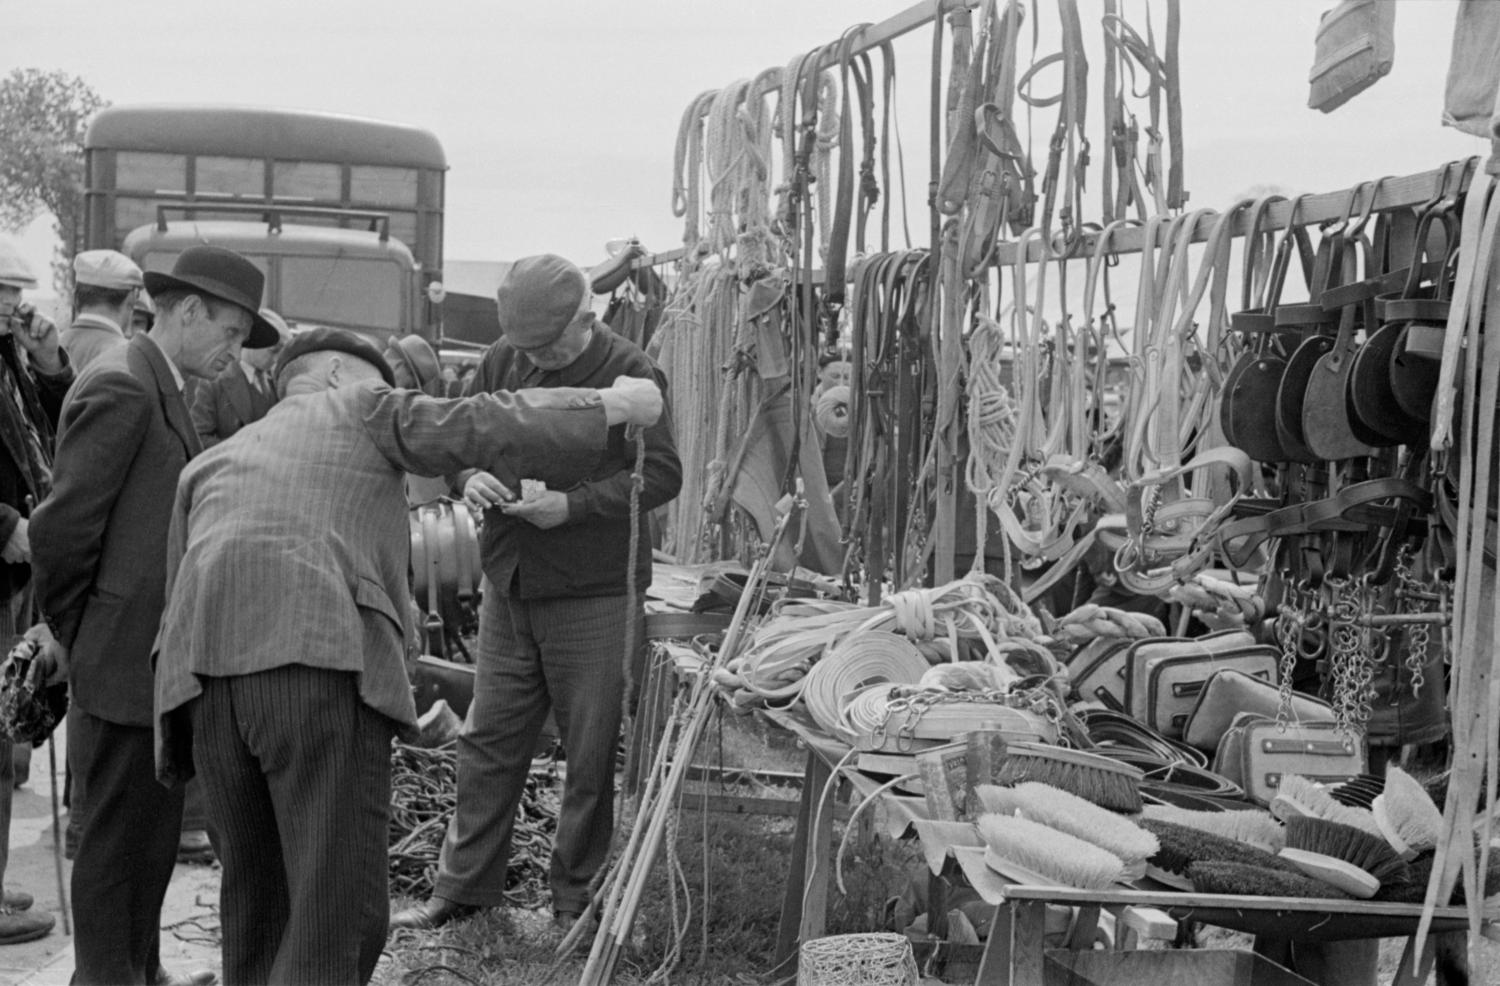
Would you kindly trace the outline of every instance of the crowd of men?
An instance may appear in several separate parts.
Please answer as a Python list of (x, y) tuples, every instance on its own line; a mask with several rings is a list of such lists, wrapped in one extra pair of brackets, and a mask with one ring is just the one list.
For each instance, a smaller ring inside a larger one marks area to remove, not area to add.
[[(292, 326), (261, 305), (264, 277), (246, 257), (208, 245), (184, 250), (170, 271), (145, 271), (114, 251), (88, 251), (74, 261), (74, 321), (62, 331), (20, 299), (36, 281), (11, 245), (0, 240), (0, 573), (0, 628), (32, 638), (52, 679), (67, 682), (75, 984), (212, 983), (211, 970), (175, 975), (160, 964), (160, 910), (178, 853), (203, 829), (222, 865), (223, 976), (226, 983), (367, 983), (391, 926), (433, 926), (503, 899), (510, 832), (542, 721), (553, 712), (569, 762), (551, 874), (555, 921), (565, 929), (579, 918), (610, 843), (621, 696), (636, 656), (621, 653), (651, 576), (644, 513), (676, 496), (681, 477), (657, 367), (592, 315), (588, 275), (551, 254), (517, 261), (498, 291), (501, 334), (460, 396), (450, 397), (437, 356), (419, 337), (391, 339), (384, 350), (356, 331)], [(475, 694), (459, 740), (459, 807), (447, 835), (434, 899), (409, 912), (388, 913), (386, 844), (391, 738), (412, 736), (417, 722), (405, 661), (412, 636), (407, 498), (422, 477), (482, 510), (483, 585)], [(0, 945), (47, 935), (54, 919), (8, 889), (0, 906)], [(12, 750), (0, 743), (0, 836), (9, 829)], [(637, 469), (634, 434), (645, 443), (644, 465)], [(1, 888), (7, 839), (0, 837)]]

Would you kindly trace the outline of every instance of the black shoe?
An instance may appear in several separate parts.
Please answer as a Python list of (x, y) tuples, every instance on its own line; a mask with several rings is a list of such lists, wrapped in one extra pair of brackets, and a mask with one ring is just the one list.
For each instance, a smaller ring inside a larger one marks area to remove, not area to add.
[(570, 933), (582, 916), (580, 912), (569, 910), (556, 910), (553, 919), (554, 926), (565, 936)]
[(217, 981), (217, 976), (211, 969), (200, 969), (178, 976), (169, 972), (164, 968), (158, 967), (156, 974), (152, 979), (152, 986), (213, 986)]
[(216, 857), (207, 832), (201, 829), (184, 830), (180, 835), (177, 860), (184, 863), (212, 863)]
[(437, 896), (433, 896), (423, 904), (396, 912), (389, 919), (390, 930), (401, 929), (426, 930), (439, 928), (455, 920), (460, 920), (471, 916), (481, 910), (479, 906), (463, 904)]
[(19, 912), (28, 910), (33, 906), (34, 900), (31, 894), (20, 891), (5, 890), (0, 901), (0, 909)]
[(55, 919), (52, 915), (45, 912), (23, 911), (15, 911), (8, 908), (0, 907), (0, 946), (27, 942), (47, 936), (54, 927)]

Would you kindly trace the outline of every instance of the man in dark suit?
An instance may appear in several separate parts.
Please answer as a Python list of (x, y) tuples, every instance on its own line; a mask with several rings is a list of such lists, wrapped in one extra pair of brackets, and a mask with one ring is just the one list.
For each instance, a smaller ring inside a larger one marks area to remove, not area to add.
[(88, 806), (72, 875), (76, 983), (130, 984), (171, 982), (159, 963), (160, 906), (175, 862), (182, 808), (182, 791), (165, 792), (156, 784), (153, 760), (151, 652), (164, 602), (166, 537), (179, 474), (200, 446), (182, 395), (185, 374), (208, 380), (235, 360), (242, 346), (267, 347), (279, 338), (273, 326), (257, 314), (265, 280), (257, 267), (236, 253), (211, 246), (195, 246), (181, 253), (171, 274), (148, 272), (144, 280), (159, 309), (153, 330), (102, 354), (69, 391), (61, 412), (52, 493), (37, 510), (32, 523), (33, 560), (41, 609), (55, 637), (47, 653), (67, 673), (72, 701), (69, 741), (81, 740), (73, 760)]
[(266, 308), (259, 313), (278, 330), (279, 340), (275, 345), (261, 349), (244, 349), (238, 360), (215, 377), (197, 388), (191, 408), (193, 423), (203, 447), (209, 448), (228, 438), (245, 426), (263, 417), (278, 398), (270, 372), (290, 334), (285, 322), (272, 309)]
[(410, 549), (403, 474), (438, 475), (473, 466), (568, 484), (587, 474), (600, 458), (609, 423), (652, 423), (661, 412), (660, 392), (652, 381), (628, 380), (613, 388), (536, 391), (447, 400), (389, 386), (394, 376), (373, 344), (349, 331), (316, 328), (297, 336), (282, 355), (277, 380), (284, 397), (264, 419), (192, 462), (180, 479), (168, 546), (169, 596), (159, 640), (155, 695), (165, 780), (197, 767), (224, 871), (221, 893), (224, 971), (228, 983), (364, 984), (372, 973), (385, 941), (390, 742), (393, 732), (413, 734), (417, 720), (403, 660), (405, 625), (411, 608), (407, 576)]
[[(30, 536), (28, 515), (33, 501), (47, 494), (53, 431), (65, 393), (73, 379), (73, 371), (59, 347), (59, 332), (51, 322), (21, 303), (21, 289), (37, 285), (29, 267), (9, 241), (0, 238), (0, 643), (3, 647), (29, 619)], [(6, 889), (0, 902), (0, 945), (23, 942), (45, 936), (55, 924), (51, 914), (31, 910), (31, 895)], [(15, 768), (10, 741), (0, 737), (0, 887), (5, 881)]]

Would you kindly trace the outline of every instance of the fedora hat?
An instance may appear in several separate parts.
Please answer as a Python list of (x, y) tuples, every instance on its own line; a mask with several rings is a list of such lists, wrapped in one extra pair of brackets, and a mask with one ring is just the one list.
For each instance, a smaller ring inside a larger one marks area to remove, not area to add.
[(427, 341), (416, 335), (397, 336), (393, 335), (387, 338), (387, 353), (406, 367), (417, 382), (417, 388), (430, 393), (433, 383), (441, 378), (442, 368), (438, 355)]
[(154, 271), (145, 272), (144, 279), (146, 290), (153, 294), (175, 289), (200, 292), (241, 307), (252, 315), (252, 326), (243, 348), (265, 348), (275, 345), (280, 337), (275, 327), (260, 314), (261, 300), (264, 288), (264, 275), (247, 259), (234, 251), (207, 245), (198, 245), (186, 249), (178, 257), (170, 274)]

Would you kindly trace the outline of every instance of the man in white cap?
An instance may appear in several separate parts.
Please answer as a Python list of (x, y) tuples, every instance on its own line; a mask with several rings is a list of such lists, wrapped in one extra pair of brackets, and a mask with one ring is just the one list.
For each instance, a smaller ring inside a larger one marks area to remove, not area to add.
[(197, 388), (191, 408), (194, 426), (205, 449), (227, 439), (247, 425), (262, 418), (277, 401), (278, 395), (270, 372), (291, 336), (290, 330), (279, 314), (269, 308), (261, 308), (261, 315), (276, 328), (280, 340), (271, 346), (257, 349), (243, 349), (237, 362)]
[[(521, 476), (475, 471), (460, 475), (466, 500), (485, 511), (481, 542), (483, 582), (474, 696), (458, 742), (458, 806), (442, 849), (434, 892), (428, 902), (393, 915), (393, 927), (435, 927), (480, 908), (503, 904), (511, 834), (541, 727), (552, 710), (566, 754), (568, 767), (549, 876), (555, 924), (566, 932), (588, 907), (591, 882), (606, 860), (613, 831), (614, 769), (627, 676), (626, 639), (636, 643), (628, 661), (638, 676), (643, 652), (642, 601), (652, 573), (647, 513), (678, 495), (682, 477), (668, 413), (642, 433), (645, 448), (640, 477), (635, 477), (635, 448), (622, 427), (611, 428), (603, 459), (584, 481), (564, 489), (521, 490)], [(553, 254), (520, 259), (510, 268), (496, 295), (502, 338), (487, 350), (467, 394), (533, 388), (604, 386), (621, 376), (655, 380), (665, 393), (665, 377), (641, 349), (597, 321), (588, 306), (589, 284), (579, 267)], [(639, 513), (632, 532), (631, 489), (639, 481)], [(634, 536), (637, 548), (631, 569), (630, 548)]]
[[(62, 402), (74, 375), (60, 348), (56, 326), (20, 300), (23, 289), (37, 286), (34, 275), (11, 241), (0, 237), (0, 545), (0, 641), (6, 642), (29, 622), (30, 543), (28, 522), (32, 504), (46, 496), (50, 488), (53, 434)], [(49, 913), (29, 911), (31, 896), (6, 890), (0, 903), (0, 945), (27, 941), (47, 935), (55, 921)], [(8, 853), (14, 769), (11, 742), (0, 737), (0, 882), (3, 886)]]
[(139, 267), (125, 255), (113, 250), (100, 249), (80, 252), (73, 260), (74, 288), (73, 296), (74, 320), (61, 334), (61, 344), (68, 353), (76, 374), (81, 373), (105, 350), (124, 343), (126, 338), (125, 326), (130, 323), (137, 297), (144, 293), (143, 274)]

